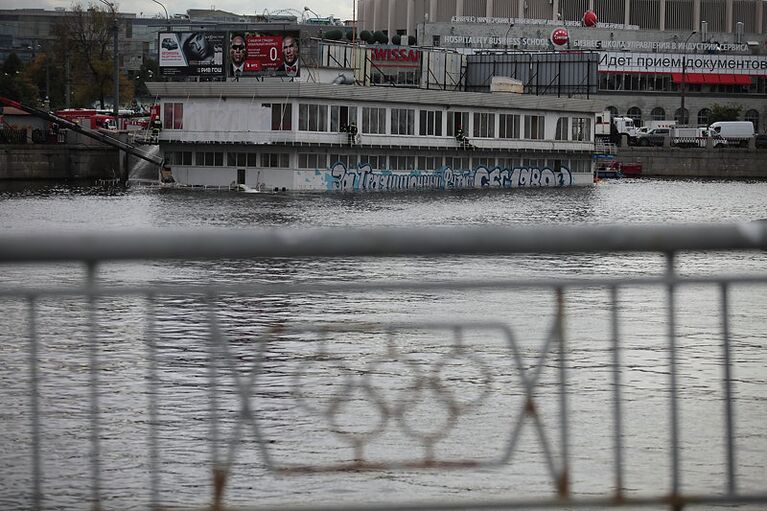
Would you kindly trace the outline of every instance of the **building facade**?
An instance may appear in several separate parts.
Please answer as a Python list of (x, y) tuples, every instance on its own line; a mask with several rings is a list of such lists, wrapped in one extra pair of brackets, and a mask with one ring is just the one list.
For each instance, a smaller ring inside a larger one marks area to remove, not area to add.
[(415, 34), (417, 24), (425, 22), (449, 22), (456, 17), (492, 17), (572, 21), (580, 21), (585, 11), (593, 10), (601, 22), (636, 26), (640, 29), (667, 31), (696, 31), (703, 21), (707, 21), (712, 32), (735, 33), (738, 29), (738, 22), (743, 23), (743, 33), (763, 34), (767, 26), (767, 11), (764, 0), (358, 0), (357, 7), (358, 24), (361, 29), (386, 31), (390, 34), (399, 33)]
[[(767, 125), (767, 11), (763, 0), (362, 0), (358, 3), (360, 27), (364, 29), (385, 31), (390, 34), (416, 34), (419, 45), (467, 54), (484, 53), (558, 51), (594, 51), (599, 53), (597, 100), (614, 113), (631, 116), (640, 125), (650, 120), (672, 119), (691, 124), (706, 124), (714, 105), (740, 106), (742, 119), (754, 122), (757, 131), (764, 132)], [(552, 33), (557, 27), (567, 30), (567, 44), (560, 46), (552, 44)], [(582, 19), (586, 10), (594, 10), (599, 21), (593, 26), (584, 26)]]

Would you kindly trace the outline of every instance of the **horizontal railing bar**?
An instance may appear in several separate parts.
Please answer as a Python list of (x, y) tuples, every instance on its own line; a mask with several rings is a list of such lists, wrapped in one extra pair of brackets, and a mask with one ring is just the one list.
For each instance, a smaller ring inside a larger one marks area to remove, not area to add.
[[(651, 497), (626, 497), (619, 499), (612, 497), (599, 497), (560, 499), (546, 499), (481, 501), (457, 500), (453, 499), (448, 502), (425, 502), (394, 504), (363, 504), (355, 505), (310, 506), (226, 506), (228, 511), (447, 511), (471, 509), (476, 510), (519, 509), (549, 509), (601, 507), (605, 508), (618, 506), (623, 507), (640, 506), (644, 507), (677, 504), (681, 506), (711, 504), (760, 504), (767, 501), (767, 492), (756, 494), (730, 496), (716, 495), (686, 495)], [(201, 508), (195, 507), (169, 507), (167, 511), (209, 511), (210, 507)]]
[(391, 282), (378, 281), (360, 282), (318, 282), (291, 284), (278, 283), (194, 284), (156, 284), (141, 286), (120, 286), (116, 285), (87, 287), (81, 286), (46, 288), (32, 287), (0, 288), (0, 297), (84, 296), (88, 295), (104, 297), (118, 296), (175, 295), (274, 294), (288, 294), (318, 292), (351, 292), (415, 290), (419, 291), (513, 289), (567, 288), (637, 287), (667, 285), (672, 284), (678, 286), (723, 284), (734, 285), (755, 285), (767, 283), (767, 275), (727, 275), (692, 277), (666, 276), (635, 278), (568, 279), (502, 280), (485, 281), (473, 280), (447, 281), (416, 281), (412, 280)]
[(733, 224), (653, 225), (605, 225), (504, 227), (476, 226), (455, 228), (365, 229), (280, 229), (245, 231), (226, 231), (218, 230), (125, 232), (8, 234), (0, 236), (0, 262), (36, 262), (198, 259), (277, 257), (390, 256), (477, 254), (612, 252), (642, 251), (651, 252), (671, 252), (693, 250), (767, 250), (767, 221)]

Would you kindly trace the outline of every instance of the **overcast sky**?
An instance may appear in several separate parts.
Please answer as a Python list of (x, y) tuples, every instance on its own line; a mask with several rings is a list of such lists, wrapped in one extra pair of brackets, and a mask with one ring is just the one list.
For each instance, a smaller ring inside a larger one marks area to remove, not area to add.
[[(159, 0), (165, 7), (170, 15), (178, 13), (184, 13), (189, 9), (216, 9), (243, 14), (283, 13), (301, 16), (304, 12), (304, 8), (308, 7), (320, 17), (324, 17), (332, 15), (343, 20), (352, 19), (353, 9), (353, 0), (259, 0), (252, 2), (239, 0)], [(2, 0), (3, 9), (34, 8), (53, 9), (57, 7), (68, 8), (77, 3), (86, 6), (90, 3), (100, 4), (100, 0), (84, 0), (78, 1), (64, 0)], [(165, 16), (162, 8), (151, 0), (115, 0), (120, 12), (131, 12), (149, 17), (157, 15)]]

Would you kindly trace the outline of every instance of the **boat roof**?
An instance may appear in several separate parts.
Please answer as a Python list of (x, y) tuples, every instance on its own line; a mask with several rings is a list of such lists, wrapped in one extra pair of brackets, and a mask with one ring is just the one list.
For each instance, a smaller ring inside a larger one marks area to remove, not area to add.
[(540, 96), (502, 92), (491, 93), (452, 91), (384, 86), (366, 86), (323, 84), (300, 82), (242, 82), (148, 82), (147, 86), (152, 95), (161, 98), (220, 98), (224, 97), (241, 98), (277, 98), (282, 100), (299, 99), (311, 99), (331, 101), (410, 104), (448, 108), (507, 108), (542, 111), (562, 111), (593, 114), (603, 112), (603, 106), (592, 99), (562, 98), (550, 95)]

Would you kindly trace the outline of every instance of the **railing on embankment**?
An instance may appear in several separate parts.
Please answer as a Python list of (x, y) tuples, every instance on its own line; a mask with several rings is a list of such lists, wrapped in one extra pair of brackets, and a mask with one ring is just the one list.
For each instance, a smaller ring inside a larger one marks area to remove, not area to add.
[[(275, 484), (285, 493), (278, 508), (290, 509), (293, 484), (272, 477), (314, 477), (300, 502), (315, 504), (338, 498), (338, 503), (314, 509), (462, 509), (597, 508), (631, 505), (677, 510), (690, 505), (767, 505), (763, 450), (767, 435), (757, 413), (765, 393), (763, 321), (750, 334), (741, 327), (747, 309), (732, 294), (741, 287), (757, 287), (756, 300), (764, 304), (767, 222), (732, 225), (479, 228), (416, 230), (294, 230), (243, 232), (156, 232), (112, 234), (0, 235), (0, 262), (6, 269), (0, 295), (5, 311), (0, 334), (5, 405), (0, 494), (5, 509), (111, 509), (117, 501), (130, 508), (167, 509), (207, 502), (203, 509), (223, 509), (231, 494), (237, 503), (275, 503)], [(344, 281), (342, 268), (387, 266), (393, 261), (436, 267), (465, 278), (444, 280), (426, 272), (420, 278), (382, 281)], [(714, 274), (707, 258), (701, 272), (676, 271), (687, 253), (741, 254), (739, 274)], [(434, 472), (468, 471), (477, 477), (441, 499), (430, 499)], [(415, 497), (404, 503), (397, 492), (373, 503), (364, 498), (375, 486), (416, 485), (421, 477), (428, 478)], [(485, 301), (498, 292), (507, 312), (494, 317), (463, 318), (459, 310)], [(468, 279), (460, 268), (498, 257), (509, 273)], [(624, 256), (658, 253), (658, 274), (645, 267), (609, 272)], [(683, 292), (713, 291), (712, 309), (698, 307), (682, 320)], [(654, 463), (637, 468), (638, 426), (653, 439)], [(234, 260), (247, 260), (241, 277), (223, 285), (204, 277), (218, 265), (231, 276)], [(254, 268), (286, 268), (296, 277), (276, 282), (253, 282)], [(528, 254), (551, 272), (514, 280)], [(301, 279), (300, 267), (313, 264), (328, 268), (328, 280)], [(621, 298), (631, 289), (658, 291), (651, 300), (633, 304)], [(524, 317), (543, 332), (536, 349), (527, 340), (540, 334), (513, 328)], [(638, 313), (640, 343), (628, 339), (627, 313)], [(689, 333), (687, 321), (717, 323), (713, 334)], [(588, 337), (601, 314), (607, 325), (604, 344)], [(309, 313), (315, 304), (336, 304), (333, 318)], [(63, 310), (75, 312), (82, 326), (68, 333)], [(703, 344), (708, 355), (689, 375), (686, 368)], [(695, 492), (684, 484), (695, 475), (713, 479)], [(714, 431), (692, 450), (688, 442), (710, 426)], [(358, 483), (365, 489), (353, 505), (345, 497)], [(485, 429), (497, 421), (509, 429), (498, 437)], [(245, 314), (251, 322), (234, 333), (229, 326)], [(648, 388), (644, 371), (658, 375), (658, 388)], [(484, 433), (460, 437), (461, 428), (472, 426)], [(587, 319), (585, 332), (571, 325), (576, 316)], [(198, 469), (208, 480), (182, 481)], [(577, 278), (579, 260), (587, 261), (586, 277)], [(583, 290), (596, 290), (601, 298), (591, 301)], [(343, 474), (322, 493), (333, 472)], [(528, 292), (543, 293), (531, 302), (522, 297)], [(638, 415), (626, 418), (628, 406), (638, 407)], [(533, 308), (540, 296), (550, 309)], [(83, 428), (73, 426), (77, 416), (86, 418)], [(590, 470), (605, 473), (587, 483)], [(646, 310), (656, 300), (662, 314)], [(81, 281), (71, 264), (82, 264)], [(72, 396), (58, 404), (51, 395)], [(66, 455), (77, 441), (84, 447)], [(278, 318), (261, 318), (278, 309)], [(139, 424), (143, 437), (130, 433)], [(751, 375), (739, 364), (758, 369)], [(135, 330), (124, 317), (137, 319)], [(575, 452), (583, 440), (587, 452)], [(39, 269), (53, 262), (53, 272)]]
[(752, 149), (735, 147), (697, 148), (661, 147), (621, 147), (617, 153), (616, 160), (625, 163), (638, 162), (642, 164), (642, 175), (650, 177), (711, 178), (746, 178), (763, 179), (767, 178), (767, 167), (764, 163), (767, 159), (767, 148)]

